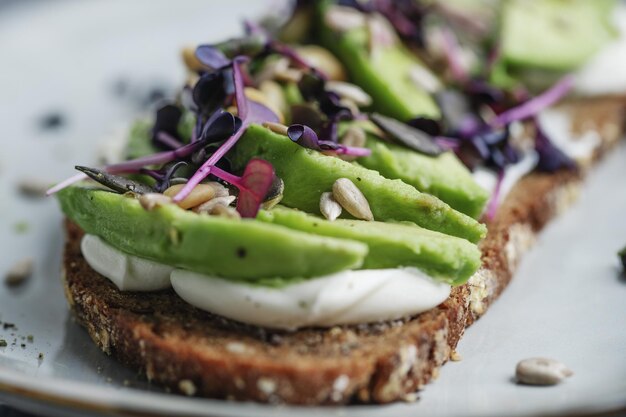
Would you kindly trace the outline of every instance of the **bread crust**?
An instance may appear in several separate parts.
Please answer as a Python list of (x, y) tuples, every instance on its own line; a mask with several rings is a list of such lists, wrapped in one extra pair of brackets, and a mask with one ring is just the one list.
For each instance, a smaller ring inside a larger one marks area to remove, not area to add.
[[(293, 332), (271, 330), (239, 323), (201, 311), (184, 302), (170, 290), (153, 293), (120, 292), (110, 281), (91, 269), (81, 254), (80, 243), (83, 232), (72, 222), (66, 221), (67, 240), (65, 248), (63, 281), (67, 299), (75, 316), (102, 350), (120, 361), (145, 373), (147, 378), (180, 393), (214, 398), (309, 405), (342, 404), (355, 402), (380, 403), (415, 399), (414, 392), (436, 377), (439, 369), (450, 357), (466, 327), (478, 319), (504, 290), (524, 253), (530, 248), (539, 231), (575, 199), (584, 171), (528, 175), (516, 184), (488, 225), (488, 236), (481, 244), (483, 267), (464, 285), (453, 288), (450, 298), (438, 307), (414, 317), (383, 323), (355, 326), (339, 326), (328, 329), (304, 329)], [(603, 145), (596, 154), (597, 159), (622, 133), (623, 106), (621, 102), (608, 107), (612, 113), (601, 112), (603, 118), (598, 130), (610, 123), (620, 126), (617, 133), (603, 134)]]

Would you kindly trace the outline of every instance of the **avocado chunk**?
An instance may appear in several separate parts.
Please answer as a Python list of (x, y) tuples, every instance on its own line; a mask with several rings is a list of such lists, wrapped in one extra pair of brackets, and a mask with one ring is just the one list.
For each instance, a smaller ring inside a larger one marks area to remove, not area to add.
[(522, 0), (510, 0), (503, 3), (501, 30), (501, 48), (502, 58), (506, 63), (514, 66), (531, 67), (564, 72), (576, 68), (585, 62), (607, 42), (614, 35), (610, 20), (615, 0), (536, 0), (532, 1)]
[(136, 199), (106, 191), (74, 186), (62, 190), (58, 195), (63, 212), (87, 233), (97, 235), (116, 248), (127, 253), (177, 267), (230, 279), (247, 281), (267, 285), (279, 285), (303, 278), (321, 276), (361, 266), (369, 248), (363, 243), (351, 240), (320, 236), (302, 232), (278, 225), (264, 223), (251, 219), (234, 220), (215, 216), (201, 215), (182, 209), (175, 205), (164, 206), (151, 211), (144, 210)]
[(434, 195), (455, 209), (474, 218), (480, 217), (490, 194), (474, 181), (469, 171), (452, 152), (446, 152), (438, 156), (429, 156), (409, 150), (401, 146), (380, 140), (372, 135), (368, 134), (366, 145), (372, 152), (370, 156), (359, 158), (358, 163), (369, 169), (375, 170), (385, 177), (391, 179), (399, 179), (422, 192)]
[(410, 73), (413, 67), (420, 67), (425, 70), (424, 66), (415, 55), (410, 52), (397, 40), (392, 44), (378, 47), (373, 54), (369, 49), (369, 31), (365, 28), (358, 27), (344, 32), (335, 31), (326, 24), (325, 15), (331, 7), (328, 2), (320, 2), (318, 18), (320, 22), (317, 36), (321, 44), (335, 54), (347, 69), (351, 80), (367, 92), (373, 99), (373, 109), (388, 116), (393, 117), (401, 121), (407, 121), (419, 116), (424, 117), (437, 118), (441, 115), (435, 102), (428, 92), (418, 86), (411, 78)]
[(258, 219), (302, 231), (321, 235), (361, 241), (368, 245), (369, 251), (362, 266), (363, 269), (376, 269), (412, 266), (418, 268), (435, 279), (456, 285), (464, 283), (481, 265), (480, 252), (477, 246), (464, 239), (458, 238), (421, 228), (412, 224), (373, 222), (358, 220), (340, 219), (329, 221), (297, 210), (280, 207), (276, 207), (270, 211), (260, 211)]
[(230, 154), (229, 157), (234, 168), (242, 171), (248, 161), (254, 157), (265, 159), (273, 165), (277, 174), (284, 182), (285, 186), (282, 203), (287, 206), (300, 209), (310, 213), (320, 214), (319, 205), (320, 196), (324, 192), (331, 191), (333, 183), (340, 178), (348, 178), (360, 189), (368, 201), (375, 220), (384, 221), (407, 221), (415, 223), (424, 228), (463, 238), (476, 243), (486, 235), (486, 227), (470, 217), (455, 210), (437, 198), (421, 192), (400, 180), (391, 180), (382, 176), (377, 172), (310, 149), (304, 148), (282, 135), (277, 134), (259, 125), (251, 125)]

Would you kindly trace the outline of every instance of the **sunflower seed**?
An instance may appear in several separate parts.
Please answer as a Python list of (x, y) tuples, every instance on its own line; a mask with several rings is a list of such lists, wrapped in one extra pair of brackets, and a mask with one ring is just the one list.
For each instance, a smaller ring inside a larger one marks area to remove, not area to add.
[(327, 26), (334, 31), (345, 32), (357, 28), (364, 27), (366, 23), (366, 18), (364, 14), (351, 7), (341, 6), (331, 6), (325, 14), (324, 19)]
[(425, 67), (421, 65), (413, 65), (409, 70), (408, 74), (409, 78), (413, 84), (431, 94), (441, 90), (442, 89), (442, 85), (438, 78), (430, 71)]
[(342, 211), (342, 206), (333, 198), (333, 193), (329, 192), (325, 192), (321, 194), (320, 203), (320, 211), (326, 219), (332, 221), (339, 217)]
[(139, 196), (139, 203), (145, 210), (150, 211), (154, 210), (154, 209), (168, 204), (172, 204), (172, 198), (163, 194), (157, 193), (147, 193)]
[(357, 85), (346, 82), (340, 81), (328, 81), (325, 85), (325, 90), (335, 93), (341, 97), (351, 100), (359, 106), (369, 106), (372, 102), (372, 97), (359, 87)]
[(263, 126), (267, 128), (273, 132), (282, 135), (287, 136), (288, 126), (279, 123), (271, 122), (263, 122)]
[(224, 196), (220, 197), (216, 197), (201, 204), (193, 208), (193, 211), (199, 213), (215, 214), (215, 210), (218, 205), (226, 206), (230, 206), (230, 204), (237, 198), (234, 196)]
[(270, 103), (284, 114), (288, 112), (289, 108), (285, 95), (283, 88), (277, 83), (270, 80), (268, 80), (263, 82), (259, 85), (259, 89), (264, 95), (269, 103)]
[(213, 210), (212, 214), (217, 216), (234, 219), (241, 219), (241, 215), (240, 215), (235, 208), (228, 206), (221, 205), (217, 205)]
[[(366, 143), (366, 134), (364, 130), (360, 127), (356, 126), (352, 126), (348, 128), (341, 138), (340, 143), (346, 146), (353, 147), (364, 147)], [(347, 161), (353, 161), (359, 157), (352, 155), (340, 155), (340, 158)]]
[(262, 205), (262, 209), (268, 210), (272, 208), (278, 204), (282, 200), (283, 196), (284, 188), (284, 184), (283, 180), (279, 177), (275, 176), (272, 184), (269, 191), (266, 195)]
[(300, 57), (306, 61), (311, 66), (323, 72), (327, 76), (329, 80), (337, 80), (341, 81), (346, 80), (346, 72), (340, 61), (331, 53), (326, 49), (316, 45), (307, 45), (296, 48), (296, 50)]
[(17, 286), (23, 283), (27, 279), (29, 278), (32, 273), (34, 265), (32, 258), (25, 258), (15, 263), (7, 273), (5, 277), (5, 284), (8, 286)]
[(356, 218), (370, 221), (374, 219), (368, 202), (364, 195), (352, 181), (347, 178), (338, 178), (332, 186), (334, 199), (345, 209)]
[(519, 362), (516, 367), (516, 378), (518, 382), (531, 385), (554, 385), (560, 383), (566, 378), (571, 376), (574, 373), (562, 363), (553, 359), (543, 358), (529, 358)]
[(302, 78), (303, 74), (300, 70), (292, 68), (286, 68), (288, 69), (279, 70), (275, 72), (275, 79), (279, 81), (288, 82), (293, 82), (298, 83)]
[[(216, 197), (228, 195), (228, 190), (222, 185), (216, 182), (211, 182), (207, 183), (202, 183), (195, 186), (189, 195), (181, 201), (176, 204), (184, 209), (189, 209), (197, 206)], [(174, 185), (165, 190), (163, 194), (172, 198), (178, 194), (185, 185), (181, 184), (179, 185)]]
[(182, 51), (182, 57), (185, 64), (188, 69), (195, 72), (204, 71), (206, 70), (206, 67), (200, 62), (196, 56), (196, 47), (185, 47)]

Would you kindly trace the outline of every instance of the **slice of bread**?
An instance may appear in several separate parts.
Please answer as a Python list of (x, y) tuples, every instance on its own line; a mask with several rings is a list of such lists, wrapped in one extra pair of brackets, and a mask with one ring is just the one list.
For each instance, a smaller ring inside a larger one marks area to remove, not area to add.
[[(415, 398), (414, 392), (436, 377), (439, 369), (450, 357), (465, 329), (482, 315), (508, 284), (521, 258), (530, 247), (544, 225), (568, 206), (575, 199), (585, 168), (578, 172), (536, 173), (527, 176), (514, 187), (488, 225), (489, 234), (481, 244), (484, 266), (464, 285), (454, 288), (449, 299), (438, 307), (415, 317), (385, 323), (283, 332), (244, 325), (199, 310), (184, 302), (171, 291), (152, 293), (121, 292), (108, 280), (91, 269), (80, 253), (80, 240), (83, 233), (74, 223), (66, 222), (67, 238), (64, 257), (64, 282), (66, 296), (75, 315), (101, 349), (126, 364), (141, 370), (151, 380), (184, 394), (227, 399), (313, 405), (358, 402), (384, 403)], [(567, 109), (576, 116), (576, 130), (595, 129), (603, 140), (593, 159), (599, 158), (622, 134), (624, 106), (621, 100), (605, 99), (592, 102), (571, 103)]]

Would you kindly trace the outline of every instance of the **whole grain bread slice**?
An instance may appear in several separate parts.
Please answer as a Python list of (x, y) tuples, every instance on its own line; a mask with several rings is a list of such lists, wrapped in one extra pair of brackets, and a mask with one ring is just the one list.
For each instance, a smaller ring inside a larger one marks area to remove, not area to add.
[[(439, 369), (450, 357), (465, 329), (482, 315), (508, 284), (518, 263), (544, 225), (573, 202), (585, 170), (565, 171), (549, 174), (531, 174), (518, 183), (504, 201), (493, 220), (489, 221), (487, 238), (481, 244), (484, 265), (466, 284), (453, 289), (450, 298), (438, 307), (415, 317), (389, 322), (356, 326), (340, 326), (328, 329), (305, 329), (294, 332), (276, 331), (234, 322), (199, 310), (184, 302), (170, 290), (153, 293), (120, 292), (111, 282), (91, 269), (81, 255), (80, 242), (83, 232), (73, 223), (66, 221), (67, 240), (65, 249), (63, 278), (67, 299), (77, 319), (104, 352), (145, 373), (147, 378), (182, 394), (239, 400), (312, 405), (363, 402), (385, 403), (416, 398), (413, 393), (436, 377)], [(593, 159), (599, 158), (622, 134), (624, 106), (621, 100), (606, 99), (593, 103), (572, 103), (568, 109), (573, 114), (585, 114), (586, 124), (577, 119), (576, 130), (593, 129), (601, 134), (602, 142)]]

